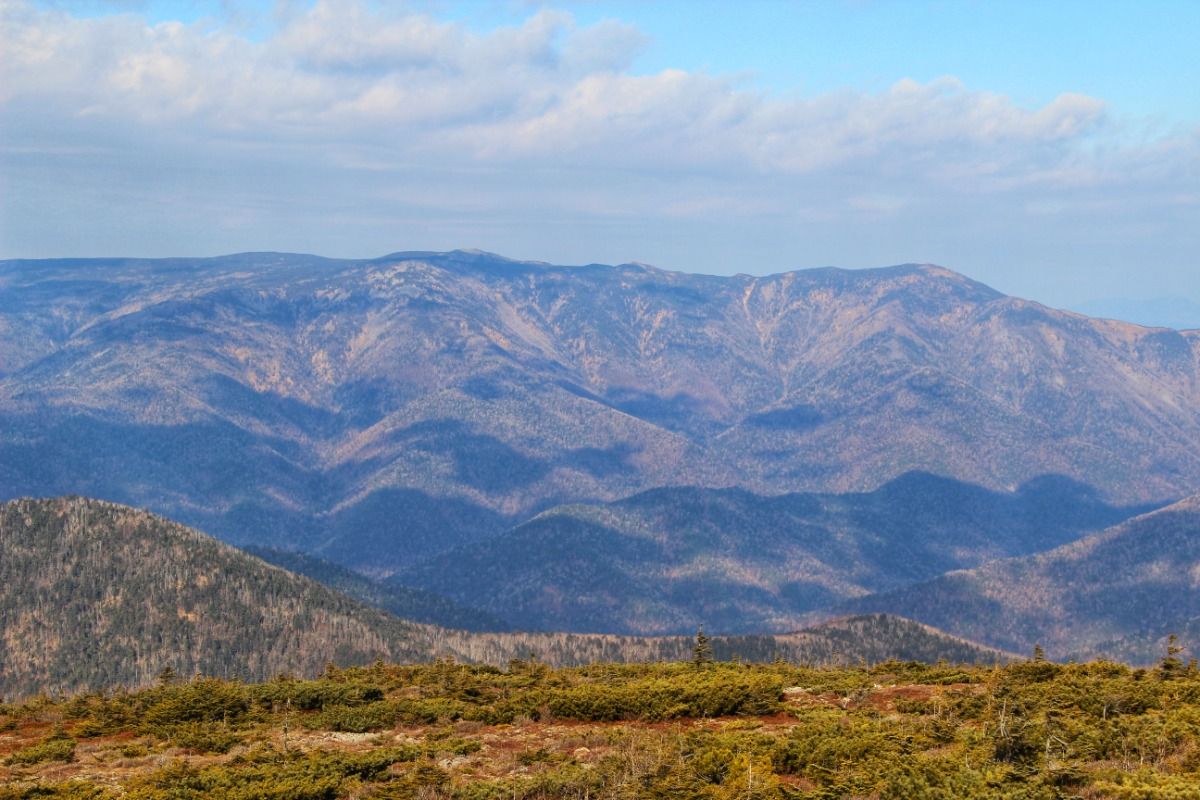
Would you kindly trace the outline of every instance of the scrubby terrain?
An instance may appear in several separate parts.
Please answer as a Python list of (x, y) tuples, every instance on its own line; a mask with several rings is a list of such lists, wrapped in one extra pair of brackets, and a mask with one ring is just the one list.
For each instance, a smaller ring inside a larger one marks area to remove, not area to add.
[(316, 681), (281, 677), (259, 685), (163, 674), (160, 686), (134, 693), (88, 694), (0, 707), (0, 798), (66, 798), (96, 800), (420, 798), (870, 798), (901, 800), (913, 798), (1194, 798), (1200, 795), (1200, 671), (1170, 655), (1148, 671), (1102, 662), (1064, 666), (1036, 660), (989, 668), (892, 662), (852, 669), (818, 669), (786, 664), (758, 665), (708, 662), (702, 650), (692, 662), (552, 669), (534, 661), (514, 661), (505, 669), (444, 662), (422, 666), (331, 667)]

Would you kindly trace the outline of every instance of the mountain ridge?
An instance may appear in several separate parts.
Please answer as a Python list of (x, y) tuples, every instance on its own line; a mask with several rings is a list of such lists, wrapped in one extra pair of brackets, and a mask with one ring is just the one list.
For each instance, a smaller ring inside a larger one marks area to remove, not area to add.
[(1188, 653), (1200, 652), (1200, 606), (1194, 589), (1200, 572), (1200, 497), (1199, 493), (1049, 551), (991, 562), (970, 570), (955, 570), (932, 580), (837, 605), (834, 614), (882, 612), (905, 615), (935, 625), (941, 622), (960, 636), (978, 635), (981, 640), (1010, 651), (1027, 652), (1037, 643), (1052, 657), (1084, 659), (1102, 657), (1149, 663), (1163, 655), (1168, 634), (1178, 634)]
[(1059, 546), (1148, 509), (1108, 505), (1090, 488), (1057, 476), (1041, 476), (1006, 494), (926, 473), (908, 473), (871, 492), (844, 494), (795, 493), (763, 497), (741, 488), (657, 487), (611, 503), (562, 505), (543, 512), (492, 538), (456, 547), (396, 574), (396, 579), (502, 615), (521, 626), (649, 635), (687, 632), (701, 623), (720, 633), (781, 632), (838, 603), (936, 577), (948, 570)]
[[(549, 664), (687, 659), (693, 640), (689, 637), (642, 638), (578, 634), (465, 633), (407, 621), (352, 599), (310, 579), (290, 573), (199, 532), (141, 510), (86, 498), (17, 499), (0, 505), (0, 694), (5, 698), (66, 691), (103, 690), (151, 684), (166, 667), (178, 674), (267, 679), (283, 672), (313, 677), (331, 661), (341, 665), (366, 664), (378, 658), (423, 663), (441, 657), (495, 664), (533, 655)], [(889, 658), (989, 662), (1007, 655), (931, 631), (927, 626), (881, 614), (834, 621), (787, 637), (713, 637), (717, 656), (770, 661), (776, 657), (823, 663)]]
[[(608, 502), (659, 486), (741, 487), (757, 493), (866, 491), (910, 470), (924, 470), (999, 489), (1048, 472), (1072, 476), (1120, 502), (1167, 501), (1200, 483), (1200, 335), (1098, 321), (1006, 296), (941, 267), (913, 266), (867, 271), (803, 270), (758, 277), (703, 276), (632, 265), (564, 268), (461, 251), (348, 261), (286, 254), (243, 254), (217, 259), (4, 262), (0, 267), (0, 496), (80, 493), (148, 507), (239, 543), (301, 550), (356, 568), (400, 569), (448, 547), (497, 534), (530, 515), (565, 502)], [(353, 534), (364, 527), (377, 533), (361, 546)]]

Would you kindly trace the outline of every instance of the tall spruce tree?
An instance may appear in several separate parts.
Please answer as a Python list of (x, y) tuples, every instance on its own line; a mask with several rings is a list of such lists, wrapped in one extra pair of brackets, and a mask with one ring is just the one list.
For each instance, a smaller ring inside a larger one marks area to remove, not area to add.
[(712, 662), (712, 646), (709, 638), (704, 632), (703, 625), (701, 625), (698, 630), (694, 647), (693, 648), (693, 664), (696, 668), (700, 668), (707, 664)]

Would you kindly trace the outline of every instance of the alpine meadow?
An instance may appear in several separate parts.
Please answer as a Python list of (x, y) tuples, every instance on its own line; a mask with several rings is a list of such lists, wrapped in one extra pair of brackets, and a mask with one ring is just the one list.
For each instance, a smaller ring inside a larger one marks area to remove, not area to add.
[(1195, 800), (1200, 794), (1200, 63), (1193, 57), (1200, 6), (1181, 0), (1122, 3), (599, 2), (478, 0), (106, 1), (0, 0), (0, 800)]

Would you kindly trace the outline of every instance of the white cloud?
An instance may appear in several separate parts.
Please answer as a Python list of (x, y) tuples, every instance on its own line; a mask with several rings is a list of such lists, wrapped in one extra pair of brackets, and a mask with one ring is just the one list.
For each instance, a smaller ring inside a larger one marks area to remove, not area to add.
[(440, 23), (426, 16), (413, 16), (384, 20), (378, 19), (357, 3), (339, 4), (322, 0), (310, 11), (294, 19), (271, 42), (284, 55), (316, 69), (344, 69), (373, 71), (417, 69), (447, 65), (447, 55), (459, 51), (464, 37), (455, 25)]
[(904, 79), (880, 95), (843, 93), (804, 100), (780, 101), (715, 76), (672, 70), (639, 77), (624, 71), (643, 39), (637, 31), (613, 20), (580, 30), (566, 12), (538, 11), (521, 26), (479, 34), (422, 15), (387, 16), (359, 4), (322, 1), (287, 22), (267, 41), (255, 42), (204, 24), (146, 24), (132, 15), (83, 20), (9, 1), (3, 13), (8, 100), (32, 99), (47, 113), (103, 114), (150, 125), (186, 124), (216, 133), (240, 132), (272, 142), (281, 139), (389, 142), (400, 152), (441, 152), (485, 161), (561, 158), (585, 164), (638, 167), (750, 168), (802, 172), (887, 153), (911, 160), (937, 148), (962, 148), (964, 161), (1013, 145), (1053, 144), (1085, 135), (1104, 122), (1104, 103), (1081, 95), (1063, 95), (1041, 109), (1022, 109), (999, 95), (969, 90), (951, 77), (924, 85)]

